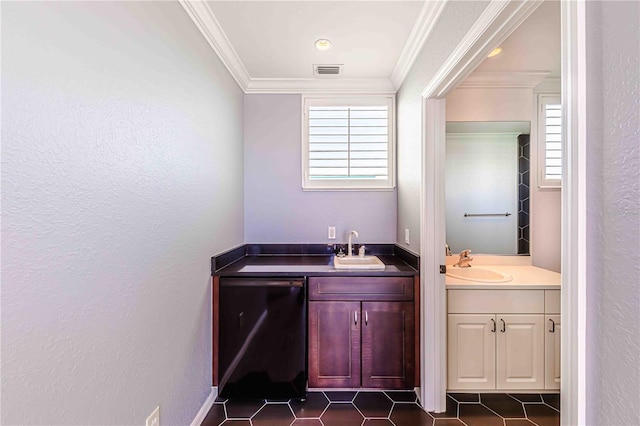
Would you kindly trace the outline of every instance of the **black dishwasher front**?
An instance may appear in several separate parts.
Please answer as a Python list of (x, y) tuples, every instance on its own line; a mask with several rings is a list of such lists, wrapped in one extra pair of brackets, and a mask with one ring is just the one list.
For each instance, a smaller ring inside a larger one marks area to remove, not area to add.
[(306, 278), (302, 277), (290, 278), (221, 278), (219, 292), (219, 395), (223, 398), (262, 398), (277, 399), (306, 397), (306, 325), (307, 321), (305, 287)]

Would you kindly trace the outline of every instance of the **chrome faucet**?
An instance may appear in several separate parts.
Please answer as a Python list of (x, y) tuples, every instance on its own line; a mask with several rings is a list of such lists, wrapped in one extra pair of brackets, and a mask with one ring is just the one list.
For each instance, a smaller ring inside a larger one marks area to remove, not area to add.
[(452, 266), (456, 267), (460, 267), (463, 268), (470, 267), (472, 266), (468, 263), (474, 259), (468, 255), (472, 252), (468, 249), (462, 251), (459, 255), (459, 261)]
[(353, 256), (352, 237), (354, 234), (357, 239), (358, 235), (358, 232), (354, 230), (349, 233), (348, 242), (348, 249), (347, 256)]

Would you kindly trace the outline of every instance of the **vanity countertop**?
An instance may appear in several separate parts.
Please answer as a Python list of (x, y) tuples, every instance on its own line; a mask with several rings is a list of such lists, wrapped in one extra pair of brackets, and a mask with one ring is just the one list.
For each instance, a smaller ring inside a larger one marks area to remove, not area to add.
[(377, 255), (385, 264), (385, 270), (336, 270), (333, 266), (333, 256), (308, 256), (282, 255), (280, 256), (246, 256), (227, 266), (215, 272), (215, 275), (223, 277), (239, 277), (250, 276), (254, 277), (265, 276), (278, 276), (282, 277), (299, 276), (404, 276), (413, 276), (419, 273), (398, 257), (393, 255)]
[[(489, 269), (506, 273), (512, 276), (513, 280), (506, 282), (499, 283), (481, 282), (477, 282), (446, 276), (446, 288), (450, 290), (453, 289), (560, 289), (561, 281), (561, 274), (556, 272), (528, 265), (510, 265), (503, 264), (499, 265), (479, 265), (471, 267)], [(450, 265), (446, 268), (453, 268)]]
[(393, 245), (387, 244), (370, 244), (366, 246), (371, 250), (366, 254), (377, 256), (385, 265), (385, 270), (368, 270), (364, 269), (354, 270), (335, 269), (333, 265), (333, 246), (318, 244), (247, 244), (212, 258), (212, 275), (222, 277), (288, 277), (311, 276), (415, 276), (419, 274), (418, 269), (419, 260), (417, 256)]

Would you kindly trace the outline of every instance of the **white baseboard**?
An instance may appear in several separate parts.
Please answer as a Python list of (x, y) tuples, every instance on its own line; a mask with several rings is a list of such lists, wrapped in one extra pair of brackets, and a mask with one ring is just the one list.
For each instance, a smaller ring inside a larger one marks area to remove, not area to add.
[(208, 397), (205, 401), (197, 414), (191, 423), (191, 426), (201, 426), (205, 418), (212, 406), (214, 402), (218, 395), (218, 387), (212, 387), (211, 392)]

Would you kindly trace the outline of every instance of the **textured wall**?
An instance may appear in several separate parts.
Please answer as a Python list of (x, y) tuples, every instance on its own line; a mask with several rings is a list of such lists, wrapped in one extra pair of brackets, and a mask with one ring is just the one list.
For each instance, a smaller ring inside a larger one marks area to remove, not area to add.
[(176, 2), (2, 2), (2, 415), (1, 424), (102, 424), (119, 425), (142, 424), (158, 404), (163, 425), (189, 424), (211, 391), (210, 255), (243, 243), (243, 204), (242, 93), (181, 8)]
[[(301, 185), (301, 95), (245, 95), (245, 238), (248, 243), (306, 243), (345, 242), (349, 230), (358, 230), (360, 238), (355, 241), (367, 243), (394, 243), (396, 239), (396, 209), (397, 199), (395, 191), (303, 191)], [(336, 226), (337, 240), (327, 240), (327, 226)]]
[(640, 390), (640, 234), (640, 82), (640, 2), (587, 2), (587, 50), (587, 139), (586, 144), (587, 166), (587, 271), (587, 425), (640, 425), (640, 405), (637, 400)]
[[(443, 13), (432, 34), (423, 47), (397, 95), (398, 202), (397, 243), (416, 253), (420, 252), (419, 236), (420, 232), (420, 190), (421, 186), (422, 124), (422, 91), (486, 7), (489, 2), (481, 1), (455, 1), (447, 4)], [(404, 244), (404, 229), (410, 229), (411, 245)]]

